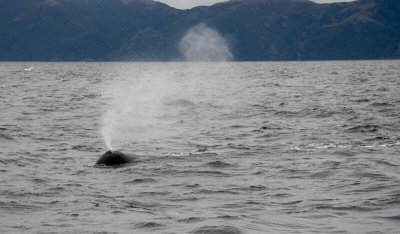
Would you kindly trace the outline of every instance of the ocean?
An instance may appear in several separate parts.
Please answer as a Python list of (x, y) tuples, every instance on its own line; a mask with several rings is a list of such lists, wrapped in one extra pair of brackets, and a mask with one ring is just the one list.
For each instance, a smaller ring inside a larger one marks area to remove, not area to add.
[[(400, 61), (327, 61), (321, 62), (130, 63), (0, 63), (0, 233), (6, 233), (290, 233), (398, 233), (400, 229)], [(138, 157), (136, 162), (118, 167), (95, 166), (96, 160), (110, 148)]]

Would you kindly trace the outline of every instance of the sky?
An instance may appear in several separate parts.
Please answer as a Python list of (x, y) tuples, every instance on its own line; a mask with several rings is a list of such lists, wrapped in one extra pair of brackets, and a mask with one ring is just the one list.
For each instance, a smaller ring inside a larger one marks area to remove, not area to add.
[[(218, 2), (223, 2), (227, 0), (157, 0), (157, 1), (165, 3), (173, 7), (180, 9), (188, 9), (196, 6), (205, 5), (211, 5)], [(351, 0), (311, 0), (320, 3), (340, 2), (353, 1)]]

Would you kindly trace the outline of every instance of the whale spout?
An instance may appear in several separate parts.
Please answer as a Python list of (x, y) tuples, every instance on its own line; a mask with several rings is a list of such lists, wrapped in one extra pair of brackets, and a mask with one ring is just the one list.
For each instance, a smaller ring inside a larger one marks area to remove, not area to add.
[(110, 150), (105, 153), (97, 160), (96, 165), (116, 166), (132, 162), (133, 160), (134, 162), (134, 158), (126, 155), (119, 151), (112, 151)]

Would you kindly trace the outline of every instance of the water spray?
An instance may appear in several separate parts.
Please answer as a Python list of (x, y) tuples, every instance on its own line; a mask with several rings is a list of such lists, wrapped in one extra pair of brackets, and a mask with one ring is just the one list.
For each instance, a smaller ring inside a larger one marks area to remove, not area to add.
[(114, 130), (113, 132), (115, 120), (116, 116), (114, 112), (111, 110), (105, 113), (102, 119), (102, 127), (101, 132), (104, 142), (106, 146), (110, 151), (114, 151), (113, 147), (112, 146), (112, 141)]
[(207, 26), (203, 23), (201, 23), (191, 28), (190, 28), (180, 42), (180, 49), (181, 53), (186, 61), (228, 61), (233, 60), (233, 56), (228, 44), (225, 38), (217, 31)]
[[(153, 63), (147, 67), (139, 67), (140, 69), (133, 67), (119, 69), (120, 73), (119, 82), (114, 83), (108, 87), (106, 95), (111, 101), (108, 111), (102, 117), (101, 134), (108, 151), (98, 160), (97, 164), (114, 165), (129, 162), (129, 157), (113, 148), (118, 148), (125, 142), (133, 143), (140, 142), (144, 145), (158, 143), (160, 138), (164, 139), (171, 136), (171, 132), (176, 133), (175, 127), (171, 130), (172, 123), (176, 120), (182, 105), (174, 105), (174, 100), (182, 100), (191, 99), (193, 90), (198, 90), (198, 82), (187, 84), (178, 79), (175, 73), (170, 73), (153, 68)], [(189, 29), (185, 36), (180, 40), (179, 49), (186, 61), (228, 61), (233, 60), (233, 56), (225, 39), (219, 32), (201, 23)], [(128, 69), (129, 73), (123, 74)], [(154, 144), (150, 147), (154, 148)]]

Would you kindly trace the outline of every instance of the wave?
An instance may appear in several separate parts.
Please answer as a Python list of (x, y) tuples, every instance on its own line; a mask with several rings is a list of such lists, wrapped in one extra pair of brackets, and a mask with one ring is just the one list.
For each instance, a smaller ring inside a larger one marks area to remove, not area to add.
[(4, 133), (0, 133), (0, 141), (6, 142), (7, 141), (15, 141), (15, 139), (9, 135)]
[(151, 178), (139, 178), (137, 179), (136, 179), (125, 182), (125, 184), (135, 184), (150, 183), (155, 183), (158, 181)]
[(160, 224), (162, 223), (152, 222), (140, 222), (135, 225), (135, 228), (140, 229), (159, 229), (165, 226), (166, 225)]
[(233, 226), (203, 226), (191, 232), (191, 233), (198, 234), (242, 234), (242, 231), (239, 229)]
[(364, 124), (362, 125), (357, 125), (349, 128), (345, 130), (345, 132), (352, 133), (374, 133), (378, 131), (381, 127), (382, 126), (370, 124)]
[(220, 161), (211, 161), (213, 162), (209, 162), (204, 165), (207, 166), (217, 168), (221, 168), (232, 167), (237, 166), (236, 164), (232, 164)]
[(372, 144), (364, 143), (315, 143), (303, 144), (292, 146), (286, 147), (286, 152), (304, 152), (318, 150), (328, 150), (334, 153), (341, 154), (345, 156), (353, 156), (357, 154), (357, 152), (351, 149), (375, 149), (400, 146), (400, 141), (392, 141), (390, 140), (386, 142), (372, 142)]
[(375, 102), (371, 104), (371, 106), (376, 107), (393, 107), (394, 105), (390, 103), (384, 102)]
[(186, 218), (177, 220), (179, 222), (190, 223), (199, 222), (205, 220), (204, 218), (196, 217), (188, 217), (190, 218)]
[(188, 100), (184, 99), (176, 99), (178, 100), (168, 101), (164, 103), (168, 106), (183, 107), (187, 107), (194, 108), (199, 106), (194, 103)]
[(400, 221), (400, 215), (394, 215), (392, 216), (386, 216), (382, 217), (382, 218), (395, 221)]

